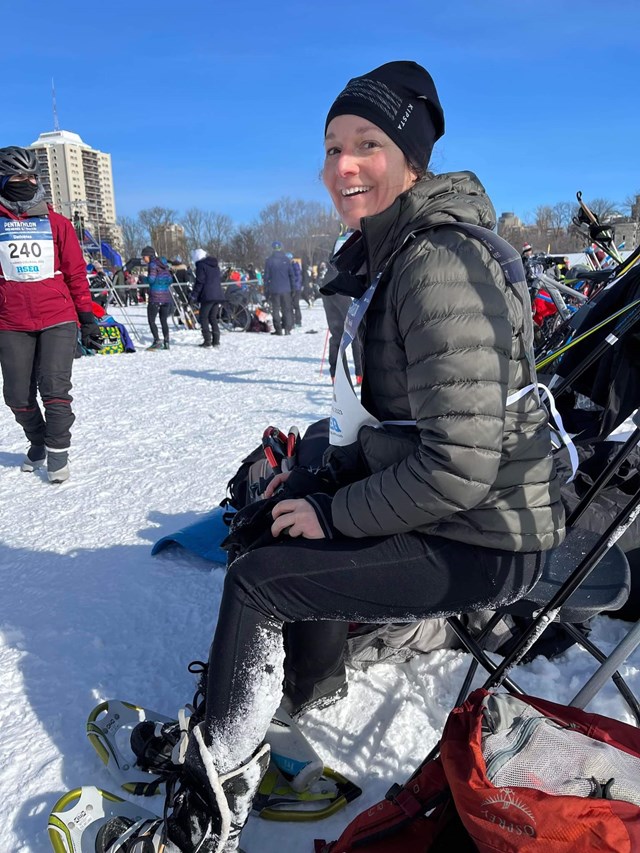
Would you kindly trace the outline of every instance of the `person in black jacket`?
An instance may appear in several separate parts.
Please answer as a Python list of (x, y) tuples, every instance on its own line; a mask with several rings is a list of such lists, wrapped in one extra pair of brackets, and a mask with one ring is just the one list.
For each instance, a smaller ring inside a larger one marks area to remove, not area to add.
[(200, 303), (199, 317), (203, 336), (203, 343), (198, 345), (205, 348), (218, 347), (220, 343), (220, 332), (218, 324), (219, 305), (224, 301), (224, 294), (221, 283), (221, 272), (216, 258), (208, 255), (201, 249), (196, 249), (193, 254), (193, 259), (196, 269), (196, 279), (191, 296), (191, 301)]

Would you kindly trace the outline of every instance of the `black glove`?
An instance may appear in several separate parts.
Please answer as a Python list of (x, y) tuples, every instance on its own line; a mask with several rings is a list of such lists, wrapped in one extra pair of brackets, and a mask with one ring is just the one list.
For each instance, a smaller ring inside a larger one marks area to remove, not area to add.
[(314, 493), (305, 497), (305, 500), (312, 506), (324, 534), (327, 539), (335, 539), (344, 536), (335, 526), (332, 519), (332, 505), (333, 497), (324, 493)]
[(228, 552), (228, 561), (229, 565), (238, 557), (256, 548), (272, 544), (280, 540), (273, 537), (271, 533), (271, 526), (274, 520), (272, 514), (273, 507), (283, 498), (280, 496), (254, 502), (245, 506), (234, 515), (231, 521), (229, 535), (221, 542), (221, 547)]
[(82, 345), (87, 349), (101, 350), (104, 342), (100, 329), (92, 312), (79, 312), (78, 315), (80, 322), (80, 332)]
[(319, 492), (331, 495), (335, 494), (339, 486), (332, 476), (329, 468), (323, 467), (314, 470), (296, 465), (291, 471), (287, 480), (282, 484), (281, 491), (276, 492), (283, 497), (290, 498), (303, 498), (310, 494)]

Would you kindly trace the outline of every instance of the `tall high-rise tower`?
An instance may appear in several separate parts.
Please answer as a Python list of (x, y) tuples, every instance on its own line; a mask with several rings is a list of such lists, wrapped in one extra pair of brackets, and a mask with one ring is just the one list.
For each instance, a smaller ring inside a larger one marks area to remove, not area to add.
[(94, 149), (84, 143), (78, 134), (62, 130), (42, 133), (29, 147), (36, 151), (39, 163), (41, 178), (49, 201), (57, 211), (74, 221), (81, 218), (98, 243), (105, 240), (119, 250), (122, 240), (120, 229), (117, 225), (111, 161), (110, 155)]

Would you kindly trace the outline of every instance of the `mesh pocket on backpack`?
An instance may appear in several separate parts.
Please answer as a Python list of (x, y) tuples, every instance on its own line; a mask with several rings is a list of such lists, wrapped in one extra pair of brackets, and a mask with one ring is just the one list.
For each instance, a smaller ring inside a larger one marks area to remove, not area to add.
[[(497, 787), (524, 787), (537, 789), (553, 795), (603, 798), (626, 801), (640, 806), (640, 759), (612, 746), (560, 725), (514, 697), (489, 696), (485, 717), (489, 722), (488, 730), (483, 735), (482, 747), (488, 780)], [(504, 699), (504, 706), (498, 710), (494, 704)]]

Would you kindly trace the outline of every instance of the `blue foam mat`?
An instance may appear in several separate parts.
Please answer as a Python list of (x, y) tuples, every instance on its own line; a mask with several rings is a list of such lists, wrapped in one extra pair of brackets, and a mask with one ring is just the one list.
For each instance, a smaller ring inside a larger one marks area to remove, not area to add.
[(163, 537), (154, 544), (151, 552), (153, 556), (169, 545), (177, 544), (189, 551), (209, 561), (226, 564), (227, 554), (219, 545), (229, 532), (229, 528), (223, 519), (235, 510), (229, 507), (218, 507), (205, 516), (192, 524), (185, 527), (172, 534)]

